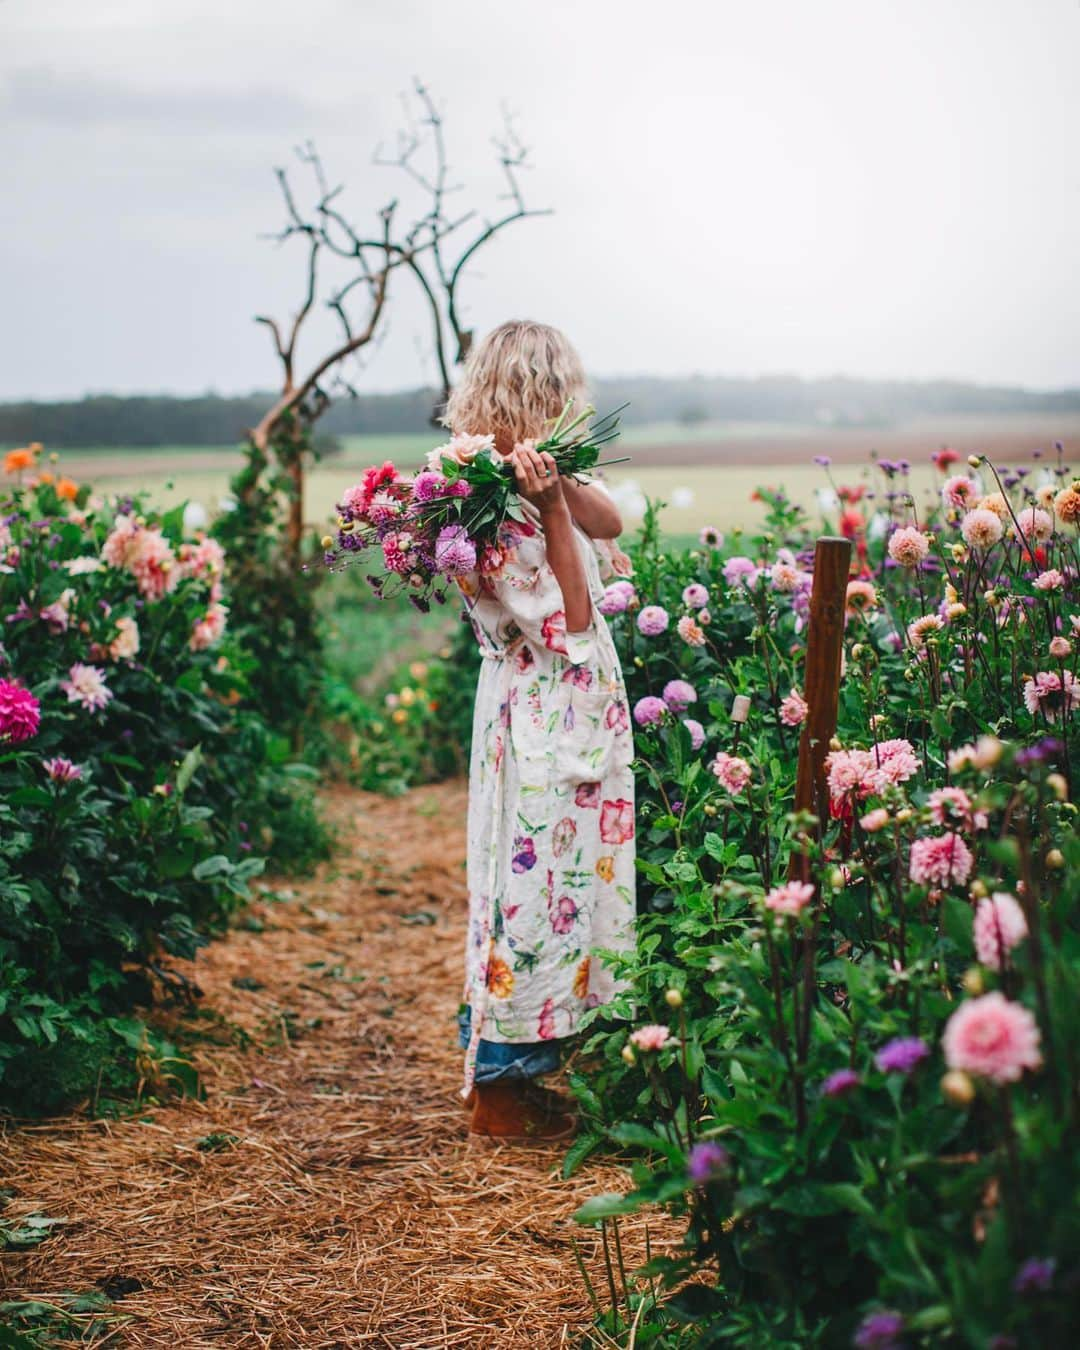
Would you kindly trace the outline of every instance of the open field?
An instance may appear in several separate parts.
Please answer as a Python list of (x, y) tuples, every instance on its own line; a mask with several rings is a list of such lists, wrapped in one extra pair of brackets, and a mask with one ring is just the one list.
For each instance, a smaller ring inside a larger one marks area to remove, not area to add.
[[(727, 529), (752, 526), (758, 517), (750, 496), (758, 486), (783, 486), (793, 499), (810, 509), (818, 489), (828, 485), (822, 470), (811, 462), (816, 455), (829, 455), (841, 480), (867, 476), (871, 454), (887, 459), (909, 458), (917, 467), (912, 480), (917, 495), (932, 489), (935, 478), (928, 456), (945, 443), (964, 453), (987, 452), (999, 463), (1030, 463), (1035, 450), (1051, 451), (1055, 439), (1074, 446), (1080, 439), (1080, 418), (1073, 414), (1060, 417), (1002, 415), (998, 417), (943, 417), (878, 428), (780, 424), (705, 424), (695, 427), (661, 424), (629, 428), (612, 454), (627, 453), (632, 462), (612, 468), (607, 476), (614, 487), (635, 483), (642, 493), (670, 501), (676, 489), (690, 489), (675, 496), (686, 504), (669, 507), (664, 520), (669, 532), (683, 535), (707, 523)], [(214, 511), (227, 494), (228, 479), (242, 461), (237, 447), (172, 447), (147, 449), (80, 451), (62, 455), (63, 470), (76, 477), (88, 477), (104, 492), (146, 490), (165, 504), (188, 498)], [(328, 520), (340, 491), (367, 464), (391, 457), (403, 468), (414, 467), (437, 439), (434, 433), (346, 438), (343, 453), (317, 467), (309, 476), (308, 518), (315, 523)], [(627, 503), (637, 495), (627, 486)]]

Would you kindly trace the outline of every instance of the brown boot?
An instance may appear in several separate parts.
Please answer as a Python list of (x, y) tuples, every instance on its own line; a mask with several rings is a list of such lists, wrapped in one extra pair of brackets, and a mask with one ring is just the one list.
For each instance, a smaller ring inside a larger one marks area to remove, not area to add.
[(479, 1084), (474, 1087), (475, 1099), (469, 1132), (495, 1139), (526, 1141), (547, 1141), (567, 1138), (573, 1135), (576, 1125), (573, 1115), (558, 1109), (550, 1099), (553, 1094), (543, 1094), (529, 1080), (517, 1080)]

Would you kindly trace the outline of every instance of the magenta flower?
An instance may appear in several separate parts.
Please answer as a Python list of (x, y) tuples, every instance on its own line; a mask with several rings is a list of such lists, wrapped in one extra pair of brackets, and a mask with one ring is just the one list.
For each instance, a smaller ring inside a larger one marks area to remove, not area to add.
[(687, 1172), (691, 1180), (697, 1185), (704, 1185), (722, 1178), (729, 1172), (731, 1164), (731, 1155), (721, 1144), (708, 1140), (702, 1140), (692, 1146), (687, 1163)]
[(641, 610), (637, 619), (637, 626), (643, 635), (651, 637), (658, 636), (668, 628), (669, 622), (669, 616), (666, 610), (657, 605), (648, 605)]
[(693, 686), (683, 679), (675, 679), (668, 682), (664, 687), (662, 694), (663, 701), (673, 713), (685, 712), (689, 705), (697, 701), (697, 694)]
[(633, 716), (638, 725), (645, 726), (659, 723), (664, 718), (668, 711), (668, 705), (660, 698), (649, 695), (638, 700), (633, 709)]
[(929, 1047), (919, 1038), (913, 1037), (891, 1039), (875, 1056), (875, 1063), (880, 1072), (908, 1075), (930, 1054)]
[(0, 679), (0, 741), (15, 744), (24, 742), (36, 735), (40, 725), (40, 703), (29, 690), (11, 680)]
[(42, 766), (52, 782), (62, 784), (83, 779), (83, 769), (68, 759), (61, 757), (55, 757), (42, 761)]
[(447, 480), (443, 474), (429, 469), (425, 469), (418, 473), (412, 482), (412, 495), (417, 502), (425, 503), (446, 494), (448, 485)]
[(1012, 1284), (1013, 1291), (1019, 1294), (1044, 1293), (1051, 1289), (1056, 1268), (1056, 1261), (1051, 1258), (1030, 1258), (1020, 1266)]
[(571, 932), (573, 928), (578, 915), (578, 907), (571, 897), (563, 895), (558, 900), (550, 916), (552, 929), (556, 934), (565, 935)]
[(854, 1069), (845, 1068), (836, 1071), (826, 1077), (822, 1084), (822, 1095), (831, 1098), (837, 1098), (845, 1095), (860, 1085), (860, 1076)]
[(886, 1310), (869, 1314), (862, 1322), (856, 1332), (853, 1341), (854, 1350), (899, 1350), (904, 1323), (902, 1315), (896, 1312)]

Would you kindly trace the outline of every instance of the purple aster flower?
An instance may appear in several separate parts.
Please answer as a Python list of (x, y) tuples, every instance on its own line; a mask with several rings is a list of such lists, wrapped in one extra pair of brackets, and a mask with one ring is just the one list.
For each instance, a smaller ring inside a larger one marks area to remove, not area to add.
[(637, 623), (640, 632), (646, 636), (657, 636), (664, 632), (669, 626), (669, 615), (663, 607), (656, 605), (647, 605), (639, 613)]
[(697, 701), (697, 694), (693, 686), (683, 679), (675, 679), (668, 682), (663, 688), (662, 697), (668, 708), (675, 713), (684, 712), (690, 704)]
[(826, 455), (815, 455), (813, 458), (813, 463), (819, 467), (828, 468), (831, 464), (831, 457)]
[(721, 1178), (730, 1170), (731, 1158), (728, 1150), (716, 1142), (707, 1140), (696, 1143), (691, 1149), (687, 1164), (687, 1173), (696, 1185), (703, 1185)]
[(694, 751), (699, 750), (703, 744), (705, 739), (705, 733), (704, 728), (700, 722), (691, 718), (683, 718), (682, 724), (690, 734), (691, 742), (691, 746)]
[(449, 575), (460, 575), (476, 569), (476, 547), (461, 525), (448, 525), (441, 530), (435, 543), (435, 562), (438, 570)]
[(875, 1056), (876, 1067), (883, 1073), (895, 1073), (909, 1074), (930, 1054), (929, 1047), (917, 1036), (891, 1039)]
[(636, 703), (633, 710), (633, 716), (638, 725), (645, 726), (660, 722), (668, 711), (668, 707), (663, 700), (654, 696), (645, 696)]
[(1052, 1285), (1057, 1263), (1051, 1258), (1030, 1258), (1021, 1265), (1013, 1281), (1012, 1288), (1018, 1294), (1047, 1293)]
[(834, 1098), (842, 1096), (859, 1086), (860, 1078), (857, 1072), (849, 1067), (834, 1072), (825, 1078), (822, 1084), (822, 1092), (824, 1096)]
[(901, 1314), (891, 1311), (879, 1311), (868, 1315), (859, 1326), (853, 1339), (853, 1345), (859, 1350), (897, 1350), (901, 1343), (899, 1339), (903, 1329), (903, 1318)]
[(680, 799), (675, 799), (670, 802), (672, 814), (676, 815), (680, 814), (684, 806), (684, 802)]

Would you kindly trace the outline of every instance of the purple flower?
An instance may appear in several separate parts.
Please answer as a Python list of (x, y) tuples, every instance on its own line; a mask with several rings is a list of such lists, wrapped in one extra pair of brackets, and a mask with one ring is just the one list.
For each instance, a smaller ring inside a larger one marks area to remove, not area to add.
[(875, 1057), (876, 1066), (882, 1073), (894, 1073), (910, 1074), (930, 1053), (929, 1047), (918, 1037), (894, 1038), (880, 1050)]
[(705, 586), (696, 582), (687, 585), (682, 592), (683, 603), (690, 608), (700, 609), (708, 604), (709, 594)]
[(626, 580), (618, 580), (609, 585), (605, 590), (597, 606), (602, 614), (609, 616), (624, 612), (632, 604), (636, 597), (636, 593), (632, 583)]
[(813, 458), (813, 463), (819, 467), (828, 468), (831, 464), (831, 457), (826, 455), (815, 455)]
[(637, 619), (637, 625), (641, 633), (646, 636), (658, 636), (668, 628), (669, 622), (669, 616), (666, 610), (657, 605), (648, 605), (641, 610)]
[(846, 1068), (834, 1072), (826, 1077), (822, 1084), (822, 1092), (825, 1097), (834, 1098), (842, 1096), (859, 1086), (860, 1082), (859, 1074), (853, 1069)]
[(639, 725), (644, 726), (660, 722), (668, 711), (668, 706), (663, 700), (654, 696), (645, 696), (636, 703), (633, 710), (634, 719)]
[(476, 547), (461, 525), (448, 525), (441, 530), (435, 543), (435, 563), (437, 570), (451, 576), (464, 574), (475, 569), (476, 563)]
[(1017, 1294), (1047, 1293), (1052, 1285), (1057, 1263), (1051, 1258), (1030, 1258), (1022, 1264), (1013, 1280), (1012, 1288)]
[(890, 1311), (880, 1311), (868, 1315), (859, 1326), (853, 1339), (853, 1345), (859, 1350), (896, 1350), (900, 1345), (899, 1338), (903, 1329), (903, 1318), (901, 1314)]
[(704, 1185), (721, 1178), (730, 1170), (731, 1158), (728, 1150), (716, 1142), (706, 1140), (696, 1143), (691, 1149), (687, 1164), (687, 1173), (696, 1185)]
[(697, 694), (693, 686), (683, 679), (675, 679), (668, 682), (663, 688), (662, 697), (668, 708), (674, 713), (684, 712), (690, 704), (697, 701)]
[(691, 718), (684, 718), (681, 723), (689, 732), (691, 739), (691, 746), (694, 751), (699, 750), (703, 744), (705, 739), (705, 733), (704, 728), (700, 722)]

